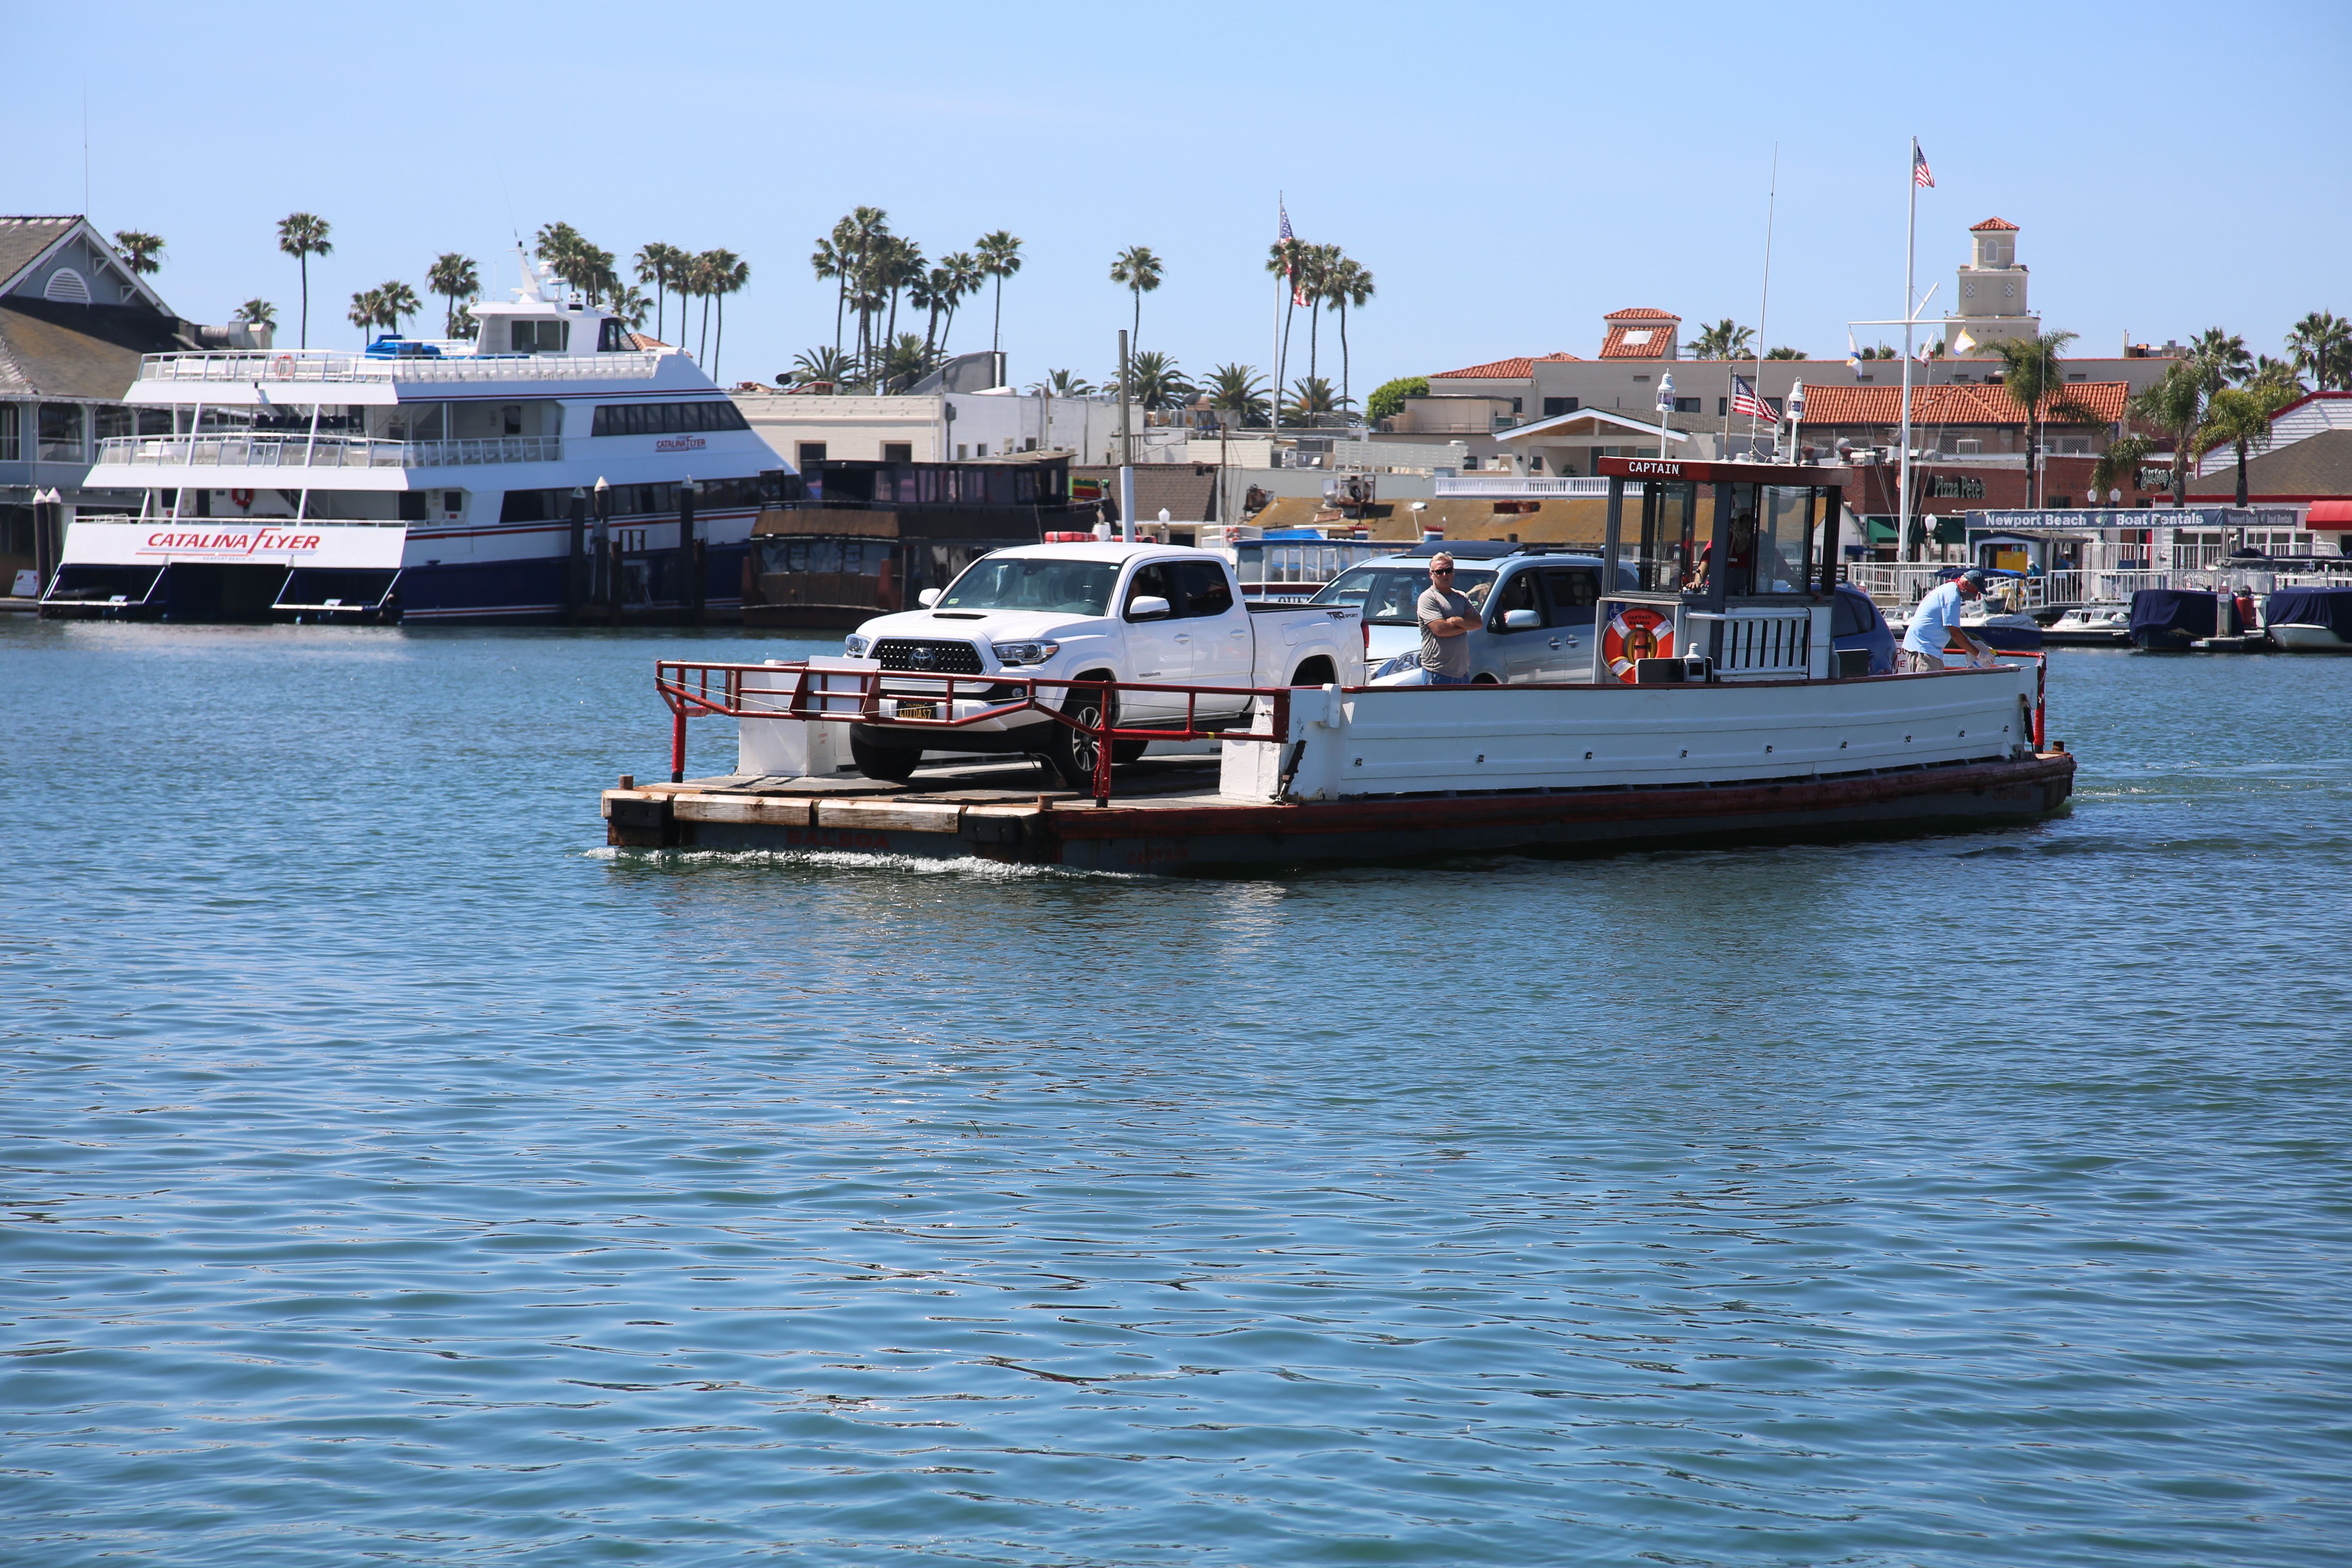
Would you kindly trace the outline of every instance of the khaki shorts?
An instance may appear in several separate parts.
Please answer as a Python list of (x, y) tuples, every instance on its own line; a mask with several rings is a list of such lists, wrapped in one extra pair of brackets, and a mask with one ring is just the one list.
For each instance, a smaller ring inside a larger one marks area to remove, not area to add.
[(1914, 673), (1943, 670), (1950, 668), (1942, 654), (1924, 653), (1906, 648), (1902, 650), (1904, 673)]

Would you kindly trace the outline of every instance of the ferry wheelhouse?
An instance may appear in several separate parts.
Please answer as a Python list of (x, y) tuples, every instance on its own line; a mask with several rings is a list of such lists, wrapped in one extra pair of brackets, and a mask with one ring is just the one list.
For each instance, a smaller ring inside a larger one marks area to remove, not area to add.
[(525, 268), (512, 301), (478, 303), (474, 340), (378, 339), (362, 353), (291, 350), (148, 354), (130, 395), (139, 433), (102, 442), (88, 486), (142, 493), (137, 514), (75, 517), (43, 601), (43, 613), (217, 620), (364, 618), (429, 624), (739, 619), (750, 527), (763, 498), (795, 486), (794, 476), (687, 353), (635, 334), (623, 321), (557, 291), (550, 269)]

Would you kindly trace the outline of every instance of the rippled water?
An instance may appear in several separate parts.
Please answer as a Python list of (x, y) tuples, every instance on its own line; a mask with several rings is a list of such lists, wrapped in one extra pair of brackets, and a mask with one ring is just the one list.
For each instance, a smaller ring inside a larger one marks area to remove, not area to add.
[(0, 900), (0, 1560), (35, 1563), (2328, 1563), (2352, 1542), (2352, 1170), (2347, 1170), (2348, 661), (2057, 656), (2052, 727), (2084, 761), (2074, 814), (2037, 830), (1874, 845), (1560, 861), (1508, 858), (1265, 880), (1170, 882), (603, 851), (593, 792), (665, 763), (648, 660), (688, 637), (37, 626), (0, 625), (7, 867)]

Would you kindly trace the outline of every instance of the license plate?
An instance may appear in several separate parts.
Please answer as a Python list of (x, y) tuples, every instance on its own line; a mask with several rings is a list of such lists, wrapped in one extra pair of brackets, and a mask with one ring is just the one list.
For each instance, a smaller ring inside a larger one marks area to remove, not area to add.
[(936, 720), (939, 716), (938, 706), (934, 701), (900, 700), (897, 703), (896, 717), (904, 720)]

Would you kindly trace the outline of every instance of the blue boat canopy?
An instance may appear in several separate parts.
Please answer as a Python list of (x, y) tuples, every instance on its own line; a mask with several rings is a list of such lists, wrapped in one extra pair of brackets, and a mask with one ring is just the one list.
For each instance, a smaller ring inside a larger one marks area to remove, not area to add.
[(2134, 593), (2131, 606), (2130, 628), (2134, 635), (2145, 630), (2173, 630), (2199, 639), (2217, 635), (2218, 620), (2215, 594), (2207, 590), (2144, 589)]
[(2291, 587), (2275, 590), (2269, 597), (2265, 611), (2266, 626), (2291, 624), (2326, 626), (2347, 641), (2352, 641), (2352, 588)]

